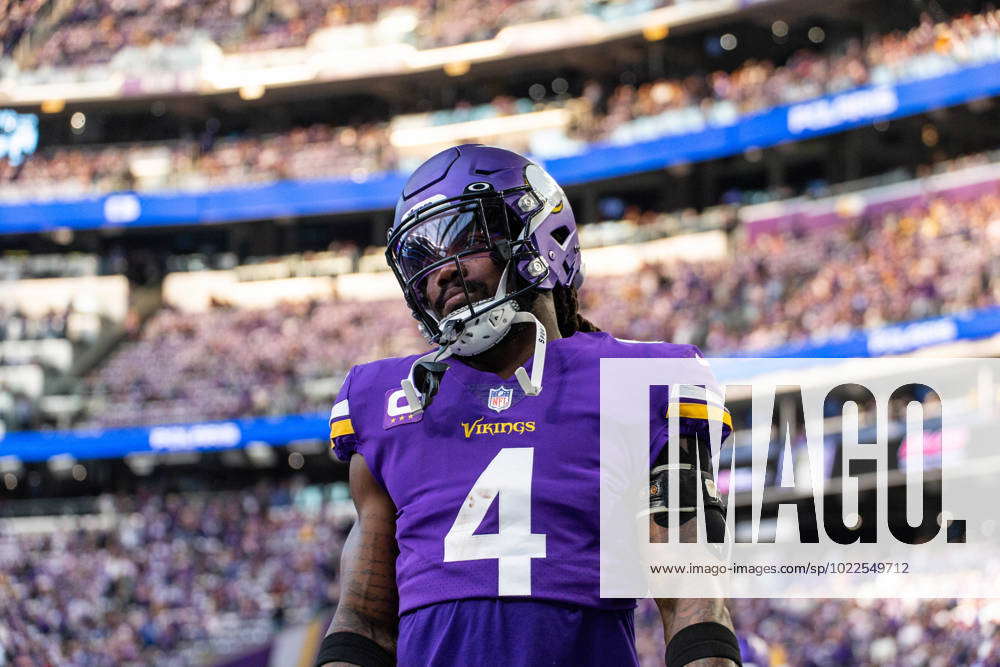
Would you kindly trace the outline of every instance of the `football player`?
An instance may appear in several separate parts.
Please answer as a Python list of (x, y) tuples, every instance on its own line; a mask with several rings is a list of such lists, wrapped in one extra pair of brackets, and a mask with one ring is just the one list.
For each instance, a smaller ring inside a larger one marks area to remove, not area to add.
[[(435, 349), (428, 354), (355, 366), (348, 374), (330, 415), (331, 437), (336, 456), (350, 463), (350, 486), (358, 514), (341, 556), (341, 599), (318, 659), (318, 665), (636, 665), (632, 600), (599, 597), (599, 359), (697, 356), (694, 346), (622, 342), (600, 331), (577, 313), (577, 289), (582, 281), (580, 247), (574, 216), (562, 190), (543, 168), (517, 153), (479, 145), (462, 145), (437, 154), (417, 169), (405, 185), (388, 238), (387, 259), (401, 285), (409, 308)], [(659, 599), (670, 666), (740, 664), (740, 654), (727, 609), (720, 599)], [(665, 436), (654, 439), (651, 449), (651, 533), (655, 536), (666, 524)], [(708, 529), (718, 531), (725, 521), (710, 476), (682, 465), (680, 497), (687, 498), (703, 484)], [(692, 457), (708, 419), (705, 405), (690, 404), (681, 421), (682, 450)], [(651, 413), (651, 433), (665, 433), (665, 412)], [(689, 507), (677, 510), (684, 525), (694, 516)]]

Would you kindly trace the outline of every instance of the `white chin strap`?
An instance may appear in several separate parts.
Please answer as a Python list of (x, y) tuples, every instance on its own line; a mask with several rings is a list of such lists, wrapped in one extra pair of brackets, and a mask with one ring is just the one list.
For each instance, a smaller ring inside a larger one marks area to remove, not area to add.
[(416, 413), (422, 411), (426, 404), (426, 396), (421, 392), (417, 391), (414, 382), (414, 371), (419, 364), (425, 361), (441, 361), (452, 355), (452, 351), (448, 348), (443, 347), (424, 355), (415, 360), (411, 366), (408, 376), (401, 381), (401, 387), (407, 400), (408, 406), (411, 413)]
[[(510, 324), (525, 323), (533, 323), (535, 327), (535, 337), (532, 369), (530, 377), (522, 365), (515, 370), (515, 376), (523, 392), (528, 396), (536, 396), (541, 393), (546, 350), (547, 334), (545, 327), (532, 313), (523, 311), (514, 314)], [(408, 377), (401, 381), (401, 387), (407, 400), (408, 406), (411, 413), (421, 412), (426, 405), (426, 396), (416, 388), (414, 381), (414, 371), (419, 364), (426, 361), (440, 362), (453, 355), (452, 346), (440, 348), (416, 359), (411, 366)]]
[(525, 394), (529, 396), (535, 396), (541, 393), (547, 340), (547, 333), (543, 324), (530, 312), (522, 311), (515, 314), (512, 320), (512, 324), (519, 323), (533, 323), (535, 327), (535, 341), (531, 375), (530, 379), (523, 366), (516, 368), (515, 376)]

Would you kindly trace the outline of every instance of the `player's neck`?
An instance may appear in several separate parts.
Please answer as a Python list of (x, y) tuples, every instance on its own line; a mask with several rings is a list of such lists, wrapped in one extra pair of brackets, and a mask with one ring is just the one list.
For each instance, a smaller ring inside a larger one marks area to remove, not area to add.
[[(534, 355), (535, 337), (534, 325), (529, 324), (520, 324), (514, 326), (506, 337), (494, 347), (478, 355), (461, 358), (465, 363), (476, 370), (494, 373), (506, 380), (512, 378), (517, 368), (523, 366)], [(534, 308), (532, 312), (545, 328), (549, 342), (561, 338), (554, 310), (543, 306)]]

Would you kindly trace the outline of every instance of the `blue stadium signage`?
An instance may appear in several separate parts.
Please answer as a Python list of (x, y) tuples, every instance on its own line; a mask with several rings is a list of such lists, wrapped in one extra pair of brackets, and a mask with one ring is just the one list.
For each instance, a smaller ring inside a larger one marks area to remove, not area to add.
[(135, 453), (163, 453), (222, 450), (244, 447), (251, 442), (264, 442), (275, 445), (284, 445), (297, 441), (327, 439), (329, 428), (326, 414), (305, 414), (280, 417), (247, 418), (213, 422), (110, 429), (16, 432), (0, 435), (0, 458), (12, 455), (25, 462), (45, 461), (54, 456), (69, 454), (78, 459), (118, 458)]
[(896, 90), (890, 87), (880, 87), (849, 92), (832, 97), (819, 99), (794, 105), (788, 108), (787, 121), (788, 131), (795, 136), (807, 131), (820, 131), (838, 128), (861, 121), (868, 121), (893, 115), (899, 109), (900, 103)]

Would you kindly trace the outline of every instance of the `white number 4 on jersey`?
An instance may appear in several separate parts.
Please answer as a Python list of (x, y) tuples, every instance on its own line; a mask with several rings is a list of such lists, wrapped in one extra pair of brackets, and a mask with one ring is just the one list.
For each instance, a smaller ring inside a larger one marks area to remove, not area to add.
[[(499, 559), (498, 596), (527, 596), (531, 594), (531, 559), (546, 557), (546, 535), (531, 533), (531, 488), (533, 465), (533, 448), (505, 448), (498, 453), (478, 478), (464, 501), (454, 522), (444, 540), (444, 562), (451, 562), (486, 559)], [(499, 529), (496, 534), (473, 534), (483, 521), (493, 501), (498, 496)]]

